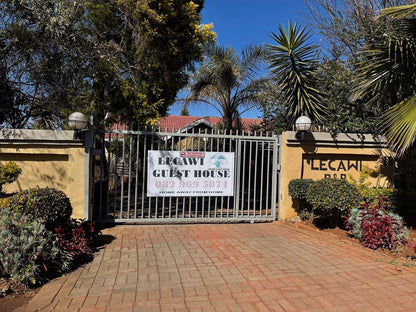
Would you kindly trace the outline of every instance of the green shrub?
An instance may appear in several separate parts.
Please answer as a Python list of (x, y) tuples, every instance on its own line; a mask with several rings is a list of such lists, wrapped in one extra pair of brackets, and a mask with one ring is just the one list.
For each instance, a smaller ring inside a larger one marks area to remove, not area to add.
[(51, 188), (36, 188), (32, 189), (26, 190), (14, 195), (8, 200), (8, 209), (36, 218), (41, 218), (45, 223), (46, 228), (53, 231), (55, 228), (67, 223), (72, 213), (72, 207), (69, 199), (62, 191)]
[(309, 187), (314, 181), (311, 179), (294, 179), (289, 182), (289, 194), (292, 198), (297, 199), (306, 199), (306, 194)]
[(361, 170), (359, 179), (355, 180), (351, 175), (349, 177), (350, 183), (354, 184), (357, 188), (362, 198), (362, 204), (366, 203), (373, 206), (377, 205), (379, 201), (380, 196), (383, 196), (389, 203), (389, 210), (396, 211), (398, 210), (398, 190), (391, 188), (377, 188), (372, 186), (371, 182), (367, 181), (370, 176), (376, 176), (379, 174), (375, 169), (371, 169), (367, 166), (363, 166), (363, 169)]
[(27, 286), (34, 286), (40, 284), (59, 273), (66, 271), (72, 256), (56, 246), (55, 236), (45, 228), (43, 221), (39, 218), (34, 218), (30, 216), (26, 216), (16, 212), (3, 209), (0, 213), (0, 267), (16, 281)]
[(389, 203), (389, 208), (388, 206), (387, 210), (392, 211), (397, 211), (397, 203), (398, 191), (397, 189), (389, 188), (384, 188), (364, 187), (363, 187), (358, 188), (358, 189), (362, 198), (362, 204), (366, 203), (373, 206), (378, 204), (379, 199), (380, 195), (387, 199)]
[(309, 187), (314, 181), (311, 179), (294, 179), (289, 182), (289, 194), (293, 199), (295, 209), (297, 213), (301, 220), (306, 220), (312, 218), (312, 213), (310, 205), (306, 202), (306, 194)]
[(12, 162), (8, 162), (4, 164), (3, 165), (0, 161), (0, 196), (4, 195), (2, 189), (3, 185), (7, 183), (11, 183), (15, 182), (22, 171), (21, 169), (16, 163)]
[(307, 202), (312, 206), (313, 213), (317, 222), (323, 222), (320, 226), (326, 226), (326, 221), (329, 227), (333, 227), (342, 225), (342, 218), (348, 215), (352, 209), (360, 206), (361, 200), (360, 194), (355, 186), (345, 180), (333, 179), (322, 179), (311, 184), (307, 192), (306, 197)]

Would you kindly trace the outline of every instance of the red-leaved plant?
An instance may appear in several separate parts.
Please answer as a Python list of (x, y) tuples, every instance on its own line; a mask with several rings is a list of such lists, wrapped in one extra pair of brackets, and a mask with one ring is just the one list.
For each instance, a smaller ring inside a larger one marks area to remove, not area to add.
[(57, 245), (60, 249), (69, 252), (72, 256), (75, 262), (85, 260), (91, 257), (93, 252), (93, 245), (99, 233), (95, 226), (90, 222), (73, 219), (72, 218), (68, 224), (62, 227), (55, 228), (55, 234)]
[(360, 213), (362, 234), (360, 240), (363, 246), (373, 249), (394, 249), (403, 243), (403, 237), (406, 230), (404, 226), (404, 223), (401, 218), (385, 211), (385, 207), (388, 207), (388, 202), (384, 196), (380, 196), (378, 205), (371, 206), (368, 204), (363, 204), (363, 208)]

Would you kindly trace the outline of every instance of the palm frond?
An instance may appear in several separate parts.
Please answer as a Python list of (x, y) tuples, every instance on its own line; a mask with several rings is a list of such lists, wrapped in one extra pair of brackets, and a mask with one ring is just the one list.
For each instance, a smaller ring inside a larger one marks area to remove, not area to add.
[(406, 5), (394, 7), (386, 8), (381, 10), (381, 16), (390, 16), (396, 18), (403, 18), (408, 17), (416, 13), (416, 4), (409, 4), (411, 5)]
[(416, 94), (407, 98), (403, 101), (397, 104), (391, 108), (384, 114), (382, 119), (385, 133), (387, 139), (393, 148), (398, 154), (400, 156), (404, 154), (412, 145), (416, 138)]
[(301, 115), (306, 115), (317, 121), (321, 121), (326, 113), (326, 108), (321, 104), (323, 94), (318, 90), (314, 86), (315, 65), (318, 46), (309, 44), (310, 32), (304, 27), (299, 29), (297, 23), (293, 24), (290, 22), (287, 30), (280, 24), (278, 33), (272, 32), (270, 36), (278, 45), (267, 45), (269, 64), (269, 68), (272, 73), (279, 84), (286, 100), (287, 112), (287, 117), (293, 121)]
[(192, 81), (188, 87), (190, 93), (186, 105), (199, 102), (208, 103), (221, 113), (225, 127), (229, 131), (233, 126), (233, 121), (239, 118), (241, 107), (248, 107), (254, 103), (255, 92), (261, 92), (253, 87), (259, 64), (263, 58), (264, 52), (263, 47), (247, 46), (239, 56), (236, 50), (226, 47), (211, 44), (206, 46), (204, 60), (193, 77)]
[(363, 52), (363, 61), (360, 63), (356, 72), (356, 77), (353, 82), (355, 86), (353, 91), (352, 100), (356, 100), (360, 98), (370, 97), (369, 103), (374, 103), (380, 100), (383, 95), (383, 91), (388, 89), (397, 91), (407, 89), (415, 82), (413, 76), (416, 69), (416, 42), (413, 38), (409, 38), (405, 36), (396, 36), (385, 37), (385, 42), (374, 44), (374, 47)]

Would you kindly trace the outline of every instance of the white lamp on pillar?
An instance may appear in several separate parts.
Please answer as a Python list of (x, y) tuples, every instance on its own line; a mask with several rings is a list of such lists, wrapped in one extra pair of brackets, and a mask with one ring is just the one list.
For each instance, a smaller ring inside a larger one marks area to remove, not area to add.
[(68, 126), (75, 131), (74, 136), (74, 138), (80, 139), (80, 132), (86, 128), (88, 124), (88, 122), (87, 117), (83, 114), (79, 112), (75, 112), (68, 116)]
[(310, 118), (306, 116), (300, 116), (300, 117), (296, 119), (295, 124), (296, 134), (296, 138), (301, 139), (305, 138), (304, 137), (304, 133), (310, 130), (312, 125), (312, 122)]

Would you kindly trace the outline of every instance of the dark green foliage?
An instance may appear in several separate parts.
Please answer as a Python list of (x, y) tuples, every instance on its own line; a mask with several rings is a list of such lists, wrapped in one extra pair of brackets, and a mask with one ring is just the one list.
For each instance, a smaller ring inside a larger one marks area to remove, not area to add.
[(351, 87), (351, 82), (353, 78), (353, 72), (349, 63), (340, 60), (324, 58), (319, 64), (317, 72), (317, 78), (319, 81), (319, 87), (325, 94), (323, 101), (324, 105), (329, 109), (330, 113), (326, 116), (324, 122), (320, 125), (335, 133), (343, 132), (354, 133), (376, 133), (380, 130), (378, 126), (380, 112), (379, 108), (363, 105), (362, 101), (356, 102), (351, 101), (352, 92)]
[(354, 185), (344, 180), (332, 179), (322, 179), (310, 185), (306, 195), (307, 202), (312, 206), (312, 210), (317, 223), (323, 223), (322, 226), (328, 226), (333, 227), (342, 225), (342, 217), (348, 215), (352, 209), (360, 206), (361, 198), (360, 194)]
[(72, 213), (72, 207), (69, 198), (61, 191), (51, 188), (36, 188), (32, 189), (26, 190), (12, 196), (8, 203), (9, 210), (15, 211), (29, 216), (33, 218), (41, 218), (44, 222), (47, 229), (52, 231), (56, 228), (66, 223), (69, 219)]
[(8, 162), (4, 164), (0, 162), (0, 196), (1, 198), (3, 193), (2, 190), (2, 186), (7, 183), (12, 183), (17, 180), (18, 176), (20, 175), (22, 171), (21, 169), (16, 163), (12, 162)]
[(293, 199), (296, 211), (301, 220), (306, 220), (311, 218), (312, 214), (311, 207), (306, 200), (306, 194), (309, 187), (314, 181), (310, 179), (297, 179), (289, 181), (289, 194)]
[(289, 195), (295, 199), (306, 199), (306, 194), (309, 187), (314, 181), (311, 179), (294, 179), (289, 182)]
[(166, 114), (168, 106), (172, 104), (178, 91), (188, 82), (188, 72), (202, 56), (204, 43), (215, 38), (210, 25), (200, 25), (203, 0), (187, 1), (156, 0), (118, 1), (96, 0), (77, 1), (69, 0), (25, 0), (19, 1), (5, 0), (0, 3), (0, 95), (2, 101), (0, 108), (0, 124), (7, 127), (26, 127), (53, 128), (62, 127), (66, 116), (72, 111), (79, 110), (85, 112), (92, 109), (101, 121), (107, 111), (111, 111), (114, 116), (121, 116), (131, 124), (143, 124), (156, 121), (159, 117)]
[(35, 286), (40, 284), (52, 277), (67, 270), (71, 259), (71, 255), (57, 247), (53, 233), (46, 229), (43, 221), (39, 218), (23, 215), (14, 211), (4, 209), (0, 211), (0, 268), (18, 282), (28, 286)]
[(261, 124), (262, 131), (267, 131), (274, 132), (277, 134), (281, 134), (282, 132), (287, 131), (291, 129), (290, 123), (286, 117), (284, 112), (284, 108), (280, 106), (276, 105), (266, 105), (262, 107), (263, 113), (263, 120)]

